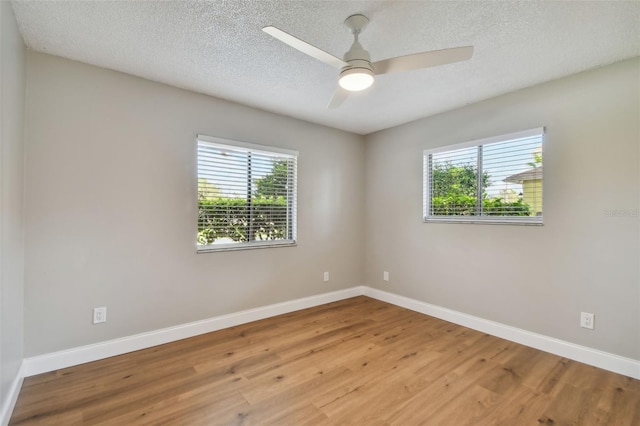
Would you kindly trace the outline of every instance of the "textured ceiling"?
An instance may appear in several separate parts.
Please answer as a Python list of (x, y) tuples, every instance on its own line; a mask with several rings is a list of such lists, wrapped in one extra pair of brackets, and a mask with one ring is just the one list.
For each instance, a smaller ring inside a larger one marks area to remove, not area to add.
[[(14, 1), (13, 5), (23, 37), (29, 48), (123, 72), (275, 112), (361, 134), (366, 134), (556, 78), (640, 55), (640, 2), (570, 2), (344, 1), (248, 1), (220, 0), (207, 2), (185, 1), (75, 1)], [(337, 85), (337, 70), (308, 57), (262, 32), (261, 27), (273, 25), (339, 57), (350, 47), (352, 37), (343, 25), (345, 17), (361, 12), (371, 19), (360, 40), (374, 61), (423, 51), (470, 45), (476, 47), (472, 60), (436, 68), (379, 76), (371, 89), (349, 98), (340, 108), (332, 110), (325, 108)]]

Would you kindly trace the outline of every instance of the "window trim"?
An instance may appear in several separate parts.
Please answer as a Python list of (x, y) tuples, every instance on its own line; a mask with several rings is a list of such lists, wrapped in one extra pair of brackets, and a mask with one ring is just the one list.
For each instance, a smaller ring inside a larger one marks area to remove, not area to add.
[[(423, 223), (464, 223), (468, 224), (525, 225), (541, 226), (543, 223), (544, 211), (542, 216), (429, 216), (431, 201), (429, 171), (432, 166), (429, 163), (429, 155), (439, 153), (461, 149), (486, 145), (488, 144), (536, 136), (541, 136), (542, 140), (542, 153), (544, 158), (545, 127), (540, 127), (522, 131), (479, 139), (425, 150), (423, 152)], [(542, 194), (544, 207), (544, 189)], [(478, 162), (480, 163), (482, 159), (479, 157)], [(480, 168), (479, 179), (482, 172)], [(544, 176), (543, 178), (543, 189), (544, 187)]]
[[(238, 152), (252, 153), (271, 156), (275, 155), (284, 158), (294, 159), (292, 199), (288, 200), (290, 204), (287, 214), (291, 214), (291, 222), (290, 226), (291, 238), (286, 240), (249, 241), (240, 243), (231, 243), (211, 245), (198, 244), (196, 239), (196, 253), (200, 253), (232, 251), (297, 246), (297, 164), (299, 153), (298, 151), (277, 147), (245, 142), (200, 134), (197, 134), (195, 142), (196, 164), (196, 184), (198, 180), (198, 145), (201, 143), (210, 146), (228, 149), (232, 149)], [(198, 193), (196, 189), (195, 193), (196, 199), (196, 206), (198, 206)], [(196, 236), (197, 234), (198, 220), (196, 215)]]
[(237, 151), (246, 152), (250, 152), (267, 155), (276, 154), (280, 154), (283, 156), (288, 156), (292, 158), (297, 158), (299, 154), (298, 151), (282, 148), (234, 140), (198, 134), (195, 142), (205, 142), (213, 146), (230, 147), (236, 148)]

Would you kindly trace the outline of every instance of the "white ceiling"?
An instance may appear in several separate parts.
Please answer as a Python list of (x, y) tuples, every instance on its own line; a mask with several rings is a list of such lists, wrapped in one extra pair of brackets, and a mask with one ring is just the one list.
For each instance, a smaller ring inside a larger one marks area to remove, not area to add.
[[(123, 72), (305, 120), (361, 134), (365, 134), (438, 113), (546, 81), (640, 55), (640, 2), (534, 1), (530, 2), (386, 1), (351, 1), (219, 0), (206, 2), (186, 1), (92, 1), (72, 2), (50, 1), (14, 1), (13, 5), (22, 34), (28, 48)], [(360, 40), (374, 61), (423, 51), (470, 45), (476, 46), (474, 56), (468, 61), (430, 69), (380, 76), (372, 88), (361, 94), (352, 96), (338, 109), (328, 110), (326, 106), (337, 85), (337, 69), (308, 57), (262, 32), (261, 27), (273, 25), (339, 57), (350, 47), (352, 38), (342, 21), (353, 13), (363, 13), (371, 19)]]

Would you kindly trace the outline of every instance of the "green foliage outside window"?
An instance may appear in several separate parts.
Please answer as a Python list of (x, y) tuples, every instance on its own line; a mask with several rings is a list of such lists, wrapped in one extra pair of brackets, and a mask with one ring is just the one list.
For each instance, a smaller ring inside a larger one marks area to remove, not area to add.
[[(456, 165), (449, 163), (438, 163), (433, 166), (431, 177), (432, 188), (431, 201), (431, 211), (434, 216), (475, 216), (479, 214), (477, 210), (477, 190), (478, 176), (476, 167), (470, 164)], [(530, 216), (530, 206), (520, 199), (509, 202), (500, 197), (488, 197), (485, 190), (490, 184), (490, 175), (485, 171), (482, 176), (482, 215), (493, 216)]]
[(247, 199), (239, 198), (216, 198), (199, 200), (198, 219), (199, 226), (197, 240), (199, 244), (210, 244), (221, 238), (229, 238), (236, 242), (248, 241), (248, 232), (250, 223), (255, 240), (275, 240), (287, 238), (287, 202), (285, 196), (252, 198), (250, 208)]
[(289, 165), (288, 161), (284, 160), (275, 162), (273, 168), (272, 172), (261, 179), (257, 179), (255, 182), (256, 188), (255, 195), (259, 197), (275, 197), (286, 196), (289, 177)]
[[(438, 163), (434, 165), (432, 172), (432, 186), (433, 190), (432, 197), (468, 196), (475, 196), (477, 192), (477, 170), (474, 166), (467, 164), (455, 166), (450, 163)], [(483, 184), (483, 188), (486, 188), (489, 184), (490, 177), (485, 171), (482, 176)]]
[[(434, 197), (431, 203), (433, 214), (439, 216), (473, 216), (477, 215), (476, 211), (477, 203), (476, 197), (463, 195), (449, 195), (451, 196)], [(489, 216), (530, 216), (530, 207), (520, 199), (513, 202), (506, 202), (500, 197), (484, 198), (483, 205), (482, 214)]]
[(289, 164), (287, 160), (275, 162), (272, 172), (262, 178), (254, 180), (255, 190), (250, 198), (222, 197), (219, 189), (204, 179), (199, 179), (198, 184), (199, 201), (198, 210), (198, 228), (197, 243), (204, 245), (211, 244), (218, 239), (227, 238), (237, 242), (268, 240), (279, 240), (288, 238), (287, 219), (288, 204), (286, 198), (289, 180)]

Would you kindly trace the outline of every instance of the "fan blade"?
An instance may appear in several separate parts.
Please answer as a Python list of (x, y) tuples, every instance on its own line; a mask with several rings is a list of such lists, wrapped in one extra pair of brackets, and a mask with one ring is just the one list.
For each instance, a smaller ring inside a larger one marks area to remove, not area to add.
[(308, 55), (325, 63), (340, 69), (348, 64), (344, 61), (306, 42), (299, 39), (292, 35), (273, 26), (267, 26), (261, 29), (266, 33), (288, 45)]
[(463, 61), (471, 58), (474, 50), (473, 46), (467, 46), (463, 47), (453, 48), (419, 53), (378, 61), (372, 64), (375, 74), (385, 74), (438, 66)]
[(336, 91), (330, 101), (327, 107), (327, 108), (332, 109), (334, 109), (338, 107), (346, 100), (350, 93), (350, 92), (346, 90), (339, 86), (338, 87)]

